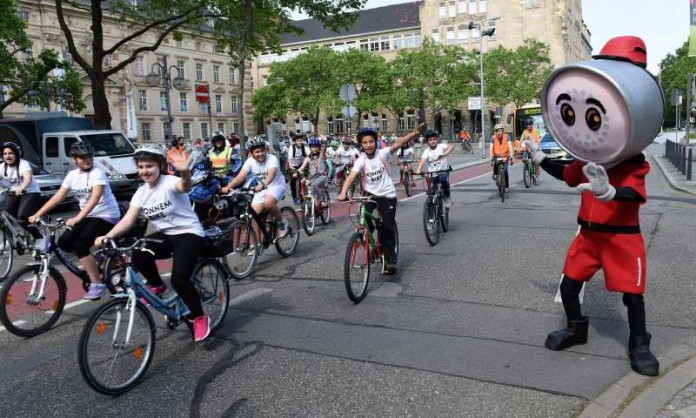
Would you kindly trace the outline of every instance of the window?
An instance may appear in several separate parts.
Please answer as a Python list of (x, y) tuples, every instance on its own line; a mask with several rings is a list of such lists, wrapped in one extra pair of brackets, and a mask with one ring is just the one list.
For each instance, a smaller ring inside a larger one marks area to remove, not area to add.
[(144, 76), (145, 74), (145, 60), (143, 56), (139, 54), (134, 62), (134, 66), (133, 71), (135, 75), (140, 76)]
[(462, 14), (467, 14), (467, 4), (468, 0), (459, 0), (459, 13)]
[(188, 141), (191, 137), (191, 130), (190, 123), (183, 123), (183, 135)]
[(439, 18), (441, 19), (445, 19), (447, 16), (447, 10), (446, 3), (442, 2), (439, 5)]
[(6, 86), (0, 84), (0, 103), (4, 103), (5, 101)]
[(364, 39), (360, 40), (359, 48), (362, 49), (369, 50), (368, 39)]
[(388, 128), (388, 121), (387, 116), (386, 114), (382, 114), (382, 127), (381, 129), (383, 132), (387, 132)]
[(180, 98), (180, 111), (183, 112), (188, 112), (188, 108), (187, 93), (181, 92), (180, 94), (179, 92)]
[(352, 48), (356, 48), (356, 41), (347, 41), (346, 44), (346, 50)]
[(214, 44), (213, 51), (214, 49), (214, 53), (220, 54), (224, 54), (225, 52), (225, 48), (218, 44)]
[(386, 37), (382, 37), (380, 41), (380, 50), (384, 51), (390, 49), (390, 45), (389, 38), (387, 35)]
[(440, 36), (439, 29), (436, 28), (431, 30), (431, 37), (433, 41), (433, 42), (438, 43), (440, 42)]
[(232, 96), (231, 99), (231, 113), (236, 114), (238, 113), (238, 100), (237, 96)]
[(402, 36), (400, 35), (394, 35), (393, 38), (393, 49), (400, 49), (402, 46)]
[(406, 48), (413, 47), (413, 34), (404, 34), (403, 37), (403, 47)]
[(215, 95), (215, 108), (217, 113), (222, 113), (222, 96), (220, 95)]
[(185, 79), (186, 78), (185, 71), (185, 62), (183, 61), (177, 61), (177, 66), (179, 71), (179, 75), (180, 77)]
[(411, 110), (408, 110), (406, 115), (406, 119), (407, 125), (406, 130), (411, 130), (415, 129), (415, 119), (416, 121), (415, 115), (415, 111)]
[(454, 44), (455, 40), (455, 34), (454, 27), (448, 27), (446, 30), (446, 43), (449, 45)]
[(420, 33), (415, 33), (413, 37), (413, 47), (420, 47), (421, 45), (421, 37)]
[(182, 48), (183, 44), (183, 41), (181, 40), (177, 40), (175, 43), (176, 47), (178, 48)]
[(458, 26), (458, 43), (464, 43), (468, 42), (469, 33), (468, 30), (468, 25), (463, 24)]
[(107, 54), (104, 59), (105, 64), (107, 68), (113, 67), (113, 54)]
[(26, 63), (29, 59), (33, 58), (33, 45), (29, 45), (28, 47), (24, 49), (24, 57)]
[(218, 123), (217, 127), (219, 132), (223, 132), (225, 131), (224, 127), (225, 129), (224, 123)]
[(380, 43), (378, 38), (371, 38), (369, 42), (369, 50), (372, 52), (379, 51), (379, 45)]
[[(482, 13), (486, 13), (487, 9), (487, 1), (485, 0), (480, 0), (479, 3), (479, 12)], [(537, 0), (537, 4), (538, 2), (538, 0)]]
[(477, 6), (477, 0), (470, 0), (469, 5), (469, 14), (476, 14), (478, 13)]
[(539, 8), (540, 6), (540, 0), (527, 0), (527, 7), (530, 8), (534, 8), (532, 7)]
[(59, 150), (58, 137), (47, 137), (46, 140), (45, 144), (45, 148), (46, 156), (52, 158), (58, 157), (59, 155)]
[(152, 140), (151, 135), (151, 128), (150, 123), (142, 123), (141, 125), (142, 137), (143, 141), (148, 142)]
[(29, 20), (29, 12), (24, 10), (20, 10), (19, 13), (20, 17), (23, 21), (28, 22)]
[(239, 133), (239, 122), (234, 122), (233, 125), (233, 133)]
[(327, 133), (332, 134), (334, 134), (334, 126), (333, 117), (329, 116), (327, 119)]
[(213, 82), (218, 83), (220, 83), (220, 66), (218, 65), (214, 65), (213, 68)]
[(139, 110), (143, 111), (147, 111), (147, 91), (145, 90), (139, 90)]
[(450, 0), (449, 2), (448, 9), (448, 13), (449, 17), (456, 17), (457, 13), (457, 9), (456, 2), (455, 0)]
[(202, 123), (201, 124), (201, 135), (204, 139), (208, 137), (208, 124), (204, 122)]
[(472, 40), (478, 41), (481, 35), (480, 34), (480, 29), (476, 28), (475, 28), (471, 30), (471, 36)]
[(198, 81), (202, 81), (203, 79), (203, 64), (201, 63), (196, 63), (196, 80)]
[(230, 68), (229, 70), (229, 74), (230, 84), (237, 84), (236, 68)]
[(165, 91), (160, 91), (160, 111), (167, 111), (168, 107), (168, 99), (167, 95)]

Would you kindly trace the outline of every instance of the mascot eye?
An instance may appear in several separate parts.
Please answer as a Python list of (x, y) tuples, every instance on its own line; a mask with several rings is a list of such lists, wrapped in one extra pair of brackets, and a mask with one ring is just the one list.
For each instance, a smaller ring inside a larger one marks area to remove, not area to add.
[(591, 130), (596, 131), (601, 127), (602, 123), (601, 114), (597, 109), (593, 108), (589, 108), (586, 113), (585, 117), (587, 125)]
[(566, 103), (562, 104), (560, 109), (562, 118), (565, 123), (570, 126), (574, 125), (575, 121), (575, 112), (571, 105), (567, 104), (569, 103)]

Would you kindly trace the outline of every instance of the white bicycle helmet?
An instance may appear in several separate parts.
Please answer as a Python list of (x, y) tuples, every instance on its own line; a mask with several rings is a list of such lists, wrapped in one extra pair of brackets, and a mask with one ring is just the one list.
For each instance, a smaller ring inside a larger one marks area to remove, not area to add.
[(147, 158), (158, 157), (166, 160), (167, 154), (165, 150), (161, 147), (155, 144), (144, 144), (135, 150), (134, 155), (134, 159), (137, 160)]

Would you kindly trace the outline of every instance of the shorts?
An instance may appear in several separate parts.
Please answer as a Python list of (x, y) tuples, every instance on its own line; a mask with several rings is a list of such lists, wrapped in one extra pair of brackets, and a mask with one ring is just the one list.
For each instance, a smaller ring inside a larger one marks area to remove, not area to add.
[(600, 268), (604, 270), (606, 290), (635, 294), (643, 294), (645, 290), (646, 274), (645, 248), (642, 234), (621, 234), (593, 231), (582, 227), (567, 252), (563, 273), (571, 279), (579, 281), (589, 281)]
[(264, 202), (266, 196), (269, 195), (273, 196), (277, 202), (283, 201), (285, 190), (285, 186), (275, 185), (270, 185), (266, 189), (254, 194), (252, 202), (252, 205), (256, 205), (261, 204)]

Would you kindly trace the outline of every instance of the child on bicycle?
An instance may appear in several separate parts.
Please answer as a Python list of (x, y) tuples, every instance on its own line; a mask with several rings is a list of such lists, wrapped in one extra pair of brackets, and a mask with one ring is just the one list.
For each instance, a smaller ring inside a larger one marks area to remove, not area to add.
[(289, 173), (291, 173), (291, 180), (290, 182), (292, 198), (295, 205), (299, 205), (300, 201), (298, 194), (298, 188), (297, 186), (299, 182), (301, 172), (300, 167), (309, 153), (308, 149), (304, 142), (304, 134), (296, 133), (293, 138), (293, 144), (288, 151), (288, 164), (287, 168)]
[(7, 201), (6, 212), (17, 219), (18, 223), (36, 239), (40, 239), (41, 235), (36, 229), (28, 227), (27, 219), (36, 209), (41, 203), (40, 187), (33, 177), (33, 171), (31, 166), (28, 161), (21, 159), (21, 149), (15, 142), (5, 142), (2, 146), (3, 159), (0, 165), (0, 179), (10, 184), (10, 193), (5, 198)]
[(62, 235), (58, 243), (60, 248), (66, 252), (74, 252), (90, 279), (91, 283), (88, 291), (83, 298), (87, 300), (97, 300), (107, 291), (107, 287), (102, 282), (97, 264), (90, 250), (95, 238), (105, 234), (113, 228), (120, 218), (120, 210), (110, 187), (106, 173), (100, 168), (94, 166), (94, 148), (89, 142), (79, 141), (72, 144), (70, 153), (77, 167), (67, 174), (58, 192), (33, 215), (28, 220), (33, 223), (42, 216), (48, 213), (66, 198), (71, 190), (79, 202), (80, 212), (65, 222), (68, 229)]
[[(433, 130), (428, 130), (422, 134), (428, 146), (423, 152), (417, 168), (416, 174), (421, 174), (421, 170), (427, 161), (428, 167), (428, 172), (447, 170), (450, 168), (446, 157), (453, 152), (455, 145), (451, 144), (447, 145), (443, 144), (439, 144), (439, 134)], [(450, 187), (449, 178), (449, 173), (445, 172), (437, 175), (432, 181), (441, 183), (446, 207), (451, 207)]]
[(301, 173), (308, 168), (310, 177), (312, 190), (315, 196), (319, 196), (320, 189), (328, 185), (328, 170), (326, 154), (327, 148), (327, 142), (325, 137), (314, 137), (309, 139), (310, 154), (305, 160), (300, 168)]
[[(384, 271), (386, 275), (397, 274), (397, 260), (395, 236), (395, 221), (397, 200), (395, 187), (390, 175), (390, 165), (393, 153), (411, 140), (418, 137), (425, 127), (425, 124), (420, 124), (416, 130), (400, 138), (391, 145), (378, 151), (376, 150), (377, 132), (370, 128), (361, 128), (357, 134), (357, 139), (361, 146), (363, 152), (356, 161), (338, 197), (338, 201), (344, 201), (349, 187), (358, 175), (362, 173), (362, 191), (375, 201), (381, 216), (382, 221), (379, 233), (385, 257), (385, 266)], [(375, 203), (366, 203), (367, 210), (373, 211)]]
[(336, 169), (335, 178), (339, 191), (342, 189), (346, 178), (348, 174), (346, 168), (348, 166), (355, 162), (359, 155), (359, 151), (353, 147), (353, 143), (349, 137), (344, 137), (342, 140), (342, 145), (334, 155), (334, 162)]
[[(412, 171), (411, 162), (415, 156), (413, 148), (410, 141), (404, 144), (397, 152), (396, 159), (397, 157), (397, 164), (399, 164), (400, 174), (400, 183), (403, 184), (404, 180), (403, 174), (405, 170)], [(412, 181), (412, 186), (415, 186), (415, 182)]]
[[(132, 260), (135, 267), (147, 280), (147, 287), (150, 292), (158, 296), (165, 292), (167, 288), (160, 275), (155, 260), (172, 258), (171, 285), (190, 310), (193, 327), (194, 341), (198, 342), (204, 340), (210, 333), (210, 321), (203, 311), (200, 296), (194, 284), (190, 280), (204, 245), (204, 233), (203, 228), (189, 201), (187, 194), (191, 187), (191, 177), (187, 158), (180, 154), (167, 156), (166, 152), (157, 145), (150, 144), (142, 146), (135, 151), (134, 157), (139, 175), (144, 182), (135, 193), (131, 200), (129, 209), (121, 221), (105, 234), (94, 241), (95, 245), (102, 245), (106, 239), (114, 239), (128, 232), (135, 224), (141, 211), (158, 231), (147, 237), (163, 241), (159, 243), (149, 243), (146, 251), (133, 251)], [(164, 174), (168, 163), (181, 177)]]
[[(265, 212), (270, 213), (278, 223), (277, 238), (284, 238), (288, 232), (288, 222), (281, 215), (277, 203), (283, 199), (286, 187), (285, 180), (281, 173), (277, 157), (267, 153), (266, 144), (262, 138), (255, 137), (249, 141), (249, 150), (251, 157), (247, 159), (236, 177), (226, 186), (221, 188), (221, 193), (226, 194), (233, 189), (243, 184), (249, 174), (256, 178), (257, 183), (254, 189), (255, 193), (252, 202), (252, 209), (259, 215)], [(253, 221), (253, 227), (258, 237), (262, 239), (260, 227)]]

